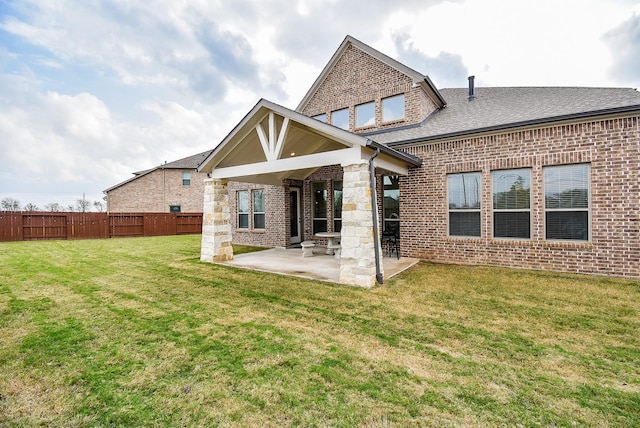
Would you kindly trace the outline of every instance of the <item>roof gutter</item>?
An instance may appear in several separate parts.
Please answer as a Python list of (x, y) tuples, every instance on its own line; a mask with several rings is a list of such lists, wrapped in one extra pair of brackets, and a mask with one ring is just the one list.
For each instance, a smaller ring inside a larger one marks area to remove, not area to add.
[(386, 143), (389, 148), (397, 147), (401, 147), (419, 143), (430, 142), (442, 140), (469, 136), (486, 133), (512, 130), (514, 129), (539, 125), (582, 119), (593, 118), (601, 116), (640, 112), (640, 105), (634, 105), (580, 113), (576, 113), (546, 118), (523, 121), (486, 127), (453, 132), (392, 142)]
[(369, 139), (367, 139), (366, 146), (371, 148), (379, 152), (383, 153), (401, 160), (405, 162), (409, 165), (413, 167), (421, 167), (423, 162), (420, 158), (404, 152), (394, 149), (382, 144)]
[(429, 77), (425, 75), (424, 80), (419, 83), (423, 84), (427, 84), (426, 85), (427, 92), (429, 92), (437, 99), (433, 101), (437, 100), (436, 104), (440, 103), (439, 107), (442, 108), (446, 107), (447, 103), (443, 96), (442, 95), (438, 90)]

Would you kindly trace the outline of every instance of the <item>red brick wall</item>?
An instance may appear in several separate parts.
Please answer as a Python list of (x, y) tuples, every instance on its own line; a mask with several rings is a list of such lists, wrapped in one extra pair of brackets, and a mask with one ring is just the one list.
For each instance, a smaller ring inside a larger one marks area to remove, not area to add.
[[(204, 180), (207, 174), (197, 173), (193, 170), (169, 169), (158, 169), (150, 173), (142, 176), (112, 190), (107, 193), (108, 211), (113, 212), (169, 212), (170, 205), (181, 205), (181, 212), (203, 212)], [(189, 186), (182, 186), (182, 171), (191, 173), (191, 182)]]
[[(314, 95), (302, 109), (303, 114), (310, 116), (326, 113), (329, 119), (331, 111), (349, 107), (350, 111), (350, 129), (354, 131), (355, 119), (355, 106), (366, 102), (375, 101), (376, 126), (356, 129), (355, 132), (364, 132), (418, 123), (437, 108), (433, 102), (420, 87), (415, 87), (411, 78), (358, 49), (350, 45), (336, 63)], [(405, 118), (400, 120), (382, 124), (381, 98), (405, 93)]]
[[(405, 151), (421, 158), (425, 164), (400, 180), (401, 216), (401, 242), (403, 255), (441, 262), (490, 265), (636, 277), (640, 276), (640, 133), (638, 116), (558, 126), (407, 147)], [(591, 242), (553, 242), (544, 240), (544, 201), (542, 167), (577, 163), (589, 163), (591, 171)], [(491, 170), (531, 167), (532, 217), (532, 236), (530, 240), (492, 239), (491, 182)], [(447, 173), (482, 172), (482, 238), (448, 237), (447, 181)]]
[[(230, 181), (228, 186), (229, 192), (233, 243), (269, 247), (286, 247), (289, 243), (289, 187), (234, 182)], [(265, 189), (265, 229), (253, 229), (253, 203), (251, 191), (255, 189)], [(249, 190), (249, 200), (250, 208), (248, 229), (238, 229), (237, 194), (239, 190)]]

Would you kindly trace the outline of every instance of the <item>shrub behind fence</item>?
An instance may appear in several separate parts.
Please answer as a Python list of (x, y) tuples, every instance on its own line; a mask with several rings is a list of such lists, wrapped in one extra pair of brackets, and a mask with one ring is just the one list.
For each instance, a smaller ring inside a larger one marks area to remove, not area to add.
[(201, 233), (202, 227), (202, 213), (88, 213), (66, 212), (18, 212), (0, 211), (0, 241), (51, 240), (96, 239), (118, 237), (130, 237), (196, 234)]

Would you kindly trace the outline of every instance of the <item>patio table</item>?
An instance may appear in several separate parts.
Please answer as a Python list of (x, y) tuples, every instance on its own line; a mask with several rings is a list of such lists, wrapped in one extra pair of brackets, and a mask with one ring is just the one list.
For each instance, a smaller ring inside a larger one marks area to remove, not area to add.
[(339, 240), (341, 236), (340, 232), (319, 232), (314, 235), (320, 238), (326, 238), (327, 240), (327, 247), (326, 254), (331, 255), (335, 254), (334, 253), (334, 249), (332, 248), (334, 245), (334, 239), (338, 239)]

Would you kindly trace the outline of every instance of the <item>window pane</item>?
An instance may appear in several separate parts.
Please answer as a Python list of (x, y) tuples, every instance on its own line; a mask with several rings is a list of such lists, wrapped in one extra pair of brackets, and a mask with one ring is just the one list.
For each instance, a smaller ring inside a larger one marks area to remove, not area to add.
[(254, 212), (263, 213), (265, 212), (265, 208), (264, 191), (262, 190), (254, 190), (253, 193), (253, 210)]
[(265, 229), (265, 206), (264, 189), (252, 190), (253, 198), (253, 229)]
[(369, 103), (363, 104), (356, 106), (355, 110), (356, 116), (356, 127), (361, 127), (375, 125), (375, 105), (374, 101)]
[(238, 201), (238, 212), (241, 213), (248, 213), (249, 211), (249, 196), (247, 191), (240, 191), (237, 193)]
[(334, 188), (333, 195), (333, 199), (334, 209), (333, 213), (334, 219), (340, 219), (342, 216), (342, 211), (343, 181), (335, 181), (333, 184)]
[(248, 228), (249, 218), (249, 191), (237, 191), (237, 200), (238, 222), (238, 228)]
[(518, 170), (493, 171), (492, 175), (493, 179), (493, 209), (530, 209), (530, 169), (520, 169)]
[(383, 201), (383, 209), (384, 219), (399, 219), (399, 176), (384, 176), (383, 179), (384, 190)]
[(337, 127), (347, 130), (349, 129), (349, 109), (345, 108), (337, 111), (332, 112), (331, 116), (332, 124)]
[(323, 114), (318, 114), (320, 115), (313, 116), (313, 118), (322, 122), (327, 122), (327, 116), (324, 112)]
[(480, 221), (481, 217), (479, 211), (471, 211), (467, 212), (449, 212), (449, 236), (466, 236), (481, 237), (481, 230)]
[(190, 172), (182, 172), (182, 182), (183, 186), (190, 186), (191, 174)]
[(465, 173), (463, 174), (453, 174), (448, 176), (448, 185), (449, 209), (480, 209), (481, 173)]
[(564, 209), (579, 208), (588, 208), (588, 188), (589, 174), (587, 165), (571, 165), (569, 166), (548, 167), (544, 169), (545, 203), (545, 208), (549, 209), (566, 208)]
[(589, 237), (589, 167), (586, 163), (578, 165), (568, 165), (548, 167), (544, 167), (545, 211), (545, 219), (546, 239), (565, 240), (580, 240), (587, 241)]
[(383, 121), (390, 121), (404, 118), (404, 94), (400, 94), (392, 97), (386, 98), (382, 100)]
[(313, 233), (323, 232), (327, 232), (327, 191), (325, 182), (313, 182), (312, 187), (313, 220)]
[(325, 220), (314, 220), (313, 223), (313, 233), (324, 232), (328, 231), (327, 230), (327, 221)]
[(522, 238), (526, 239), (530, 238), (530, 212), (494, 212), (494, 237), (503, 238)]
[(248, 228), (248, 223), (249, 215), (247, 214), (239, 214), (238, 217), (238, 228)]
[(588, 211), (582, 211), (574, 212), (568, 211), (552, 211), (546, 213), (546, 239), (569, 240), (588, 240), (589, 233), (588, 226)]
[(326, 218), (327, 214), (327, 199), (326, 182), (313, 182), (312, 185), (313, 218)]
[(255, 229), (265, 229), (265, 214), (254, 214), (253, 218), (254, 222), (253, 227)]

